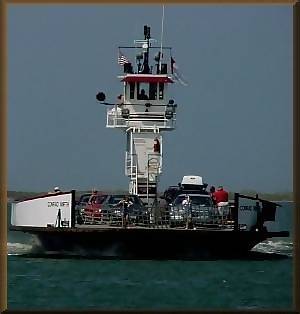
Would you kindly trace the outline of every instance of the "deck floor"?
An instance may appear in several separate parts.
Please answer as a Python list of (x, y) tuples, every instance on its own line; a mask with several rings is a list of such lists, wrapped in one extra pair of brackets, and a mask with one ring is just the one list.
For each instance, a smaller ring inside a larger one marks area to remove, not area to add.
[(75, 228), (82, 229), (95, 229), (99, 230), (99, 229), (103, 230), (103, 229), (107, 230), (109, 229), (113, 230), (118, 229), (133, 229), (154, 230), (160, 229), (169, 230), (204, 230), (225, 231), (232, 231), (233, 229), (233, 225), (215, 225), (209, 224), (202, 226), (198, 226), (191, 228), (187, 229), (186, 227), (182, 226), (174, 227), (170, 227), (167, 225), (141, 225), (129, 224), (126, 228), (119, 225), (97, 224), (77, 224), (76, 223)]

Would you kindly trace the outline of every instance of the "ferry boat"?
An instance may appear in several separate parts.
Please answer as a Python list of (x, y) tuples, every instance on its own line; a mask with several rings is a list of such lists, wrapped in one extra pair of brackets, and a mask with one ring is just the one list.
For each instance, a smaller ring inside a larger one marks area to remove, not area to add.
[[(92, 195), (84, 195), (85, 201), (80, 202), (76, 201), (76, 191), (59, 192), (28, 199), (13, 204), (11, 214), (11, 230), (29, 233), (35, 236), (41, 249), (46, 253), (55, 253), (80, 255), (85, 254), (106, 257), (131, 258), (177, 258), (217, 256), (234, 256), (246, 254), (258, 243), (272, 237), (287, 237), (290, 233), (281, 230), (269, 231), (270, 223), (275, 225), (277, 204), (260, 198), (235, 193), (233, 201), (220, 210), (214, 203), (201, 176), (196, 175), (184, 176), (181, 186), (170, 187), (160, 198), (158, 194), (159, 177), (162, 173), (163, 149), (163, 132), (175, 130), (177, 104), (168, 94), (169, 87), (178, 79), (174, 67), (175, 61), (170, 47), (157, 46), (150, 33), (150, 27), (145, 25), (143, 39), (134, 41), (134, 47), (120, 46), (118, 62), (122, 67), (123, 73), (117, 77), (123, 83), (123, 92), (118, 98), (118, 102), (107, 102), (105, 93), (99, 92), (96, 96), (97, 100), (107, 108), (106, 127), (120, 130), (126, 136), (125, 173), (129, 178), (129, 190), (127, 198), (136, 201), (127, 204), (129, 219), (124, 225), (124, 203), (115, 201), (118, 197), (102, 193), (97, 206), (92, 203)], [(134, 56), (135, 66), (130, 60), (126, 51), (136, 52), (140, 52)], [(181, 200), (189, 196), (188, 206), (184, 209)], [(134, 219), (130, 208), (135, 209)], [(119, 202), (123, 204), (122, 210), (118, 207)], [(136, 203), (143, 209), (138, 211)], [(152, 58), (154, 64), (149, 63)], [(143, 218), (139, 217), (140, 212)]]

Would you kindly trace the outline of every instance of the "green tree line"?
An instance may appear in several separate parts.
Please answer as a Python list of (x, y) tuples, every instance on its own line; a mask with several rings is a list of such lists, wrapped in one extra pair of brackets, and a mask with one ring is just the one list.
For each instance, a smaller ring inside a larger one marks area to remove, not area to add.
[[(293, 199), (293, 193), (291, 192), (269, 193), (261, 193), (256, 191), (250, 190), (243, 190), (238, 192), (242, 194), (255, 197), (257, 193), (260, 198), (272, 201), (292, 201)], [(48, 192), (35, 192), (13, 191), (8, 191), (7, 196), (9, 200), (22, 200), (28, 198), (34, 197), (47, 194)], [(118, 190), (110, 191), (112, 190), (108, 191), (102, 191), (105, 193), (125, 194), (129, 192), (128, 191), (122, 190)], [(92, 191), (76, 191), (76, 198), (79, 198), (82, 194), (86, 193), (90, 193)], [(229, 194), (229, 198), (232, 199), (234, 198), (234, 192), (230, 192)], [(162, 194), (161, 192), (160, 195)]]

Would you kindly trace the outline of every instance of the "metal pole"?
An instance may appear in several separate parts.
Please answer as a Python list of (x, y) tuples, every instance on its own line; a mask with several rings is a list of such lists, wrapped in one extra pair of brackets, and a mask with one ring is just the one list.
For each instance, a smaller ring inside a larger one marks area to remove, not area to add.
[(234, 193), (234, 209), (233, 214), (234, 226), (234, 230), (237, 231), (238, 231), (238, 218), (239, 202), (239, 193)]
[(134, 132), (130, 131), (130, 174), (131, 188), (131, 192), (134, 192), (134, 189), (132, 185), (133, 184), (132, 180), (133, 164), (133, 133)]
[(163, 52), (162, 46), (163, 44), (163, 39), (164, 23), (164, 6), (163, 4), (162, 16), (161, 31), (161, 44), (160, 51), (159, 66), (159, 73), (161, 73), (161, 60), (163, 56), (162, 52)]
[(147, 167), (147, 206), (149, 206), (149, 156), (148, 154)]
[(76, 217), (75, 208), (75, 190), (72, 190), (71, 193), (72, 193), (71, 214), (71, 227), (75, 227), (76, 221), (76, 219), (79, 217)]

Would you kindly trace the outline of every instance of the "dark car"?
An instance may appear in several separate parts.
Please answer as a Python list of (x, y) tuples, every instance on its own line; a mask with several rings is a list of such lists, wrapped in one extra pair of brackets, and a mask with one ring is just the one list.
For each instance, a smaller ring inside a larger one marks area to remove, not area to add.
[(172, 202), (180, 192), (181, 190), (179, 186), (169, 186), (167, 190), (165, 190), (165, 191), (161, 198), (166, 200), (166, 201), (168, 204)]
[(123, 210), (121, 202), (126, 196), (128, 199), (132, 204), (128, 208), (129, 217), (129, 221), (132, 223), (148, 224), (150, 221), (150, 214), (146, 208), (143, 204), (141, 200), (137, 195), (132, 195), (119, 194), (115, 195), (108, 195), (104, 202), (102, 204), (102, 209), (103, 219), (107, 218), (111, 223), (122, 222)]

